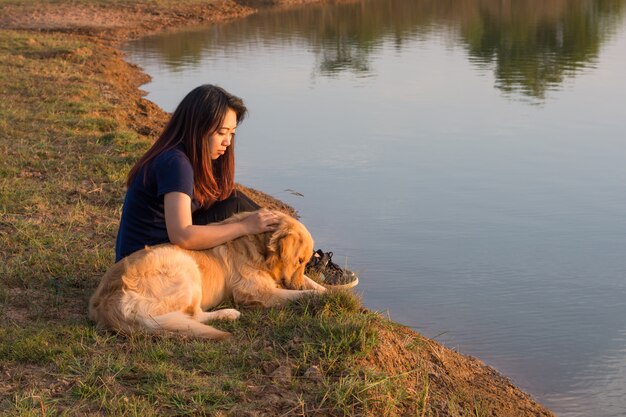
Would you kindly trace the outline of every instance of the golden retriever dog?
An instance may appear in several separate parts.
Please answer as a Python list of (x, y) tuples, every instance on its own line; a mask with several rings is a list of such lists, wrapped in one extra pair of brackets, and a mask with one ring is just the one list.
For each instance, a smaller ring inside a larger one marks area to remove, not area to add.
[[(89, 318), (102, 328), (124, 332), (143, 330), (150, 332), (171, 331), (191, 336), (219, 340), (227, 338), (231, 335), (204, 324), (210, 320), (223, 319), (234, 320), (241, 315), (236, 309), (224, 309), (208, 312), (204, 311), (232, 298), (237, 305), (248, 305), (275, 306), (311, 293), (324, 292), (325, 288), (304, 275), (304, 268), (313, 251), (313, 239), (305, 227), (295, 219), (277, 211), (280, 221), (276, 231), (254, 235), (247, 235), (208, 250), (197, 251), (187, 250), (171, 244), (163, 244), (137, 251), (113, 265), (105, 274), (89, 302)], [(238, 221), (252, 213), (240, 213), (221, 223)]]

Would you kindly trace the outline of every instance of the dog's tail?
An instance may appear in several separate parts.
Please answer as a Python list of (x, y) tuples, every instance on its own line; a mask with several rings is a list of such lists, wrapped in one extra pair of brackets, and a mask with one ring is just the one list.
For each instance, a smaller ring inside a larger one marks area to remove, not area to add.
[(199, 337), (214, 340), (224, 340), (230, 338), (231, 334), (227, 332), (221, 331), (215, 328), (200, 322), (184, 312), (180, 311), (177, 311), (153, 317), (149, 316), (136, 316), (135, 320), (143, 328), (153, 333), (159, 333), (163, 331), (171, 331), (194, 337)]

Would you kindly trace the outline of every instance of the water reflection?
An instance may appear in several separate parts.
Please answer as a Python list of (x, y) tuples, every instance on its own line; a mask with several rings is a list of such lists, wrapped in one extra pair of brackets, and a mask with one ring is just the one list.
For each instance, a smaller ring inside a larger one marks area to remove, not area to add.
[(601, 45), (609, 36), (616, 26), (616, 17), (623, 11), (624, 1), (616, 0), (581, 1), (556, 1), (528, 0), (523, 2), (515, 1), (476, 1), (476, 17), (462, 24), (461, 33), (470, 54), (476, 61), (493, 64), (497, 82), (496, 86), (506, 92), (520, 91), (529, 96), (543, 98), (547, 90), (557, 87), (568, 77), (572, 77), (582, 68), (589, 66), (594, 67)]
[(279, 48), (295, 43), (316, 54), (314, 76), (335, 76), (346, 71), (362, 76), (373, 75), (372, 54), (383, 42), (391, 41), (399, 51), (411, 42), (435, 33), (452, 38), (467, 50), (470, 60), (480, 68), (495, 73), (495, 87), (507, 94), (518, 94), (535, 99), (544, 100), (547, 91), (560, 88), (564, 81), (577, 75), (582, 69), (593, 68), (602, 44), (606, 42), (623, 18), (625, 0), (413, 0), (370, 0), (341, 6), (296, 9), (279, 14), (265, 13), (231, 23), (177, 35), (162, 35), (143, 40), (141, 45), (142, 51), (156, 54), (174, 70), (200, 64), (203, 55), (216, 55), (217, 50), (226, 55), (243, 54), (250, 48), (271, 44)]

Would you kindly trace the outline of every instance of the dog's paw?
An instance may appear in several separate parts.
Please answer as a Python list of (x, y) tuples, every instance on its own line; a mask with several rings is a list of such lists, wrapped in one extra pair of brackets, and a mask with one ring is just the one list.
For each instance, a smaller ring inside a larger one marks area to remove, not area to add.
[(322, 293), (327, 291), (327, 288), (317, 283), (313, 282), (312, 282), (308, 288), (306, 289), (315, 293)]
[(220, 332), (221, 334), (214, 337), (214, 340), (220, 341), (224, 341), (228, 340), (232, 338), (232, 334), (228, 332)]
[(218, 341), (224, 341), (228, 340), (232, 338), (232, 334), (228, 332), (221, 331), (213, 328), (209, 328), (211, 329), (197, 335), (195, 336), (201, 337), (207, 339)]
[(238, 320), (241, 315), (241, 314), (238, 310), (234, 309), (221, 309), (223, 310), (219, 310), (212, 312), (213, 316), (212, 318), (216, 320)]

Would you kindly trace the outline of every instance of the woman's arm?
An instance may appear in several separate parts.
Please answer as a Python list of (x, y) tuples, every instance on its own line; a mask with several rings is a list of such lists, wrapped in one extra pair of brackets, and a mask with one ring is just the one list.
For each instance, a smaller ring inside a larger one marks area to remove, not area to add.
[(276, 230), (278, 222), (278, 217), (270, 211), (262, 210), (246, 218), (239, 222), (219, 225), (192, 225), (191, 199), (187, 194), (180, 192), (171, 192), (164, 195), (164, 209), (165, 219), (168, 236), (171, 242), (183, 248), (195, 250), (207, 249), (235, 239), (243, 235), (254, 234)]

